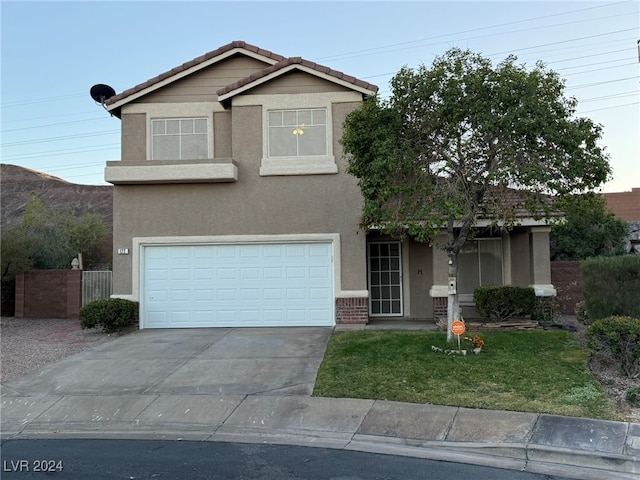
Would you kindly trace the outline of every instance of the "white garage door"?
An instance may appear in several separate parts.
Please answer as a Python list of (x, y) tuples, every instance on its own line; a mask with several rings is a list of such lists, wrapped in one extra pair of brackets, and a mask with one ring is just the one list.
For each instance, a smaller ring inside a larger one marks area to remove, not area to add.
[(330, 243), (288, 244), (235, 244), (179, 246), (144, 246), (144, 270), (141, 300), (142, 328), (294, 326), (330, 326), (334, 325), (332, 249)]

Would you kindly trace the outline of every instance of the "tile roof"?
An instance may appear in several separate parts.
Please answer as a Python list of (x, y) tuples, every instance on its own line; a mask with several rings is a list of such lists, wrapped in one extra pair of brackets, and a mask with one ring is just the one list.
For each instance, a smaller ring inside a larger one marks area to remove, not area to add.
[(162, 81), (214, 58), (234, 49), (240, 48), (273, 60), (279, 62), (285, 59), (285, 57), (242, 41), (234, 41), (182, 64), (181, 65), (148, 80), (124, 91), (106, 100), (105, 104), (108, 106), (122, 100), (131, 95), (146, 89)]
[(306, 60), (300, 57), (292, 57), (281, 60), (277, 63), (236, 82), (220, 89), (216, 92), (218, 96), (222, 96), (281, 70), (293, 65), (299, 65), (343, 81), (366, 90), (370, 90), (374, 92), (378, 92), (378, 87), (370, 83), (360, 80), (355, 77), (319, 64)]
[(233, 91), (289, 66), (294, 65), (300, 65), (335, 78), (359, 88), (377, 92), (378, 86), (365, 82), (354, 77), (318, 64), (296, 57), (287, 58), (283, 56), (247, 43), (243, 41), (234, 41), (198, 57), (111, 97), (104, 102), (107, 107), (116, 104), (137, 93), (152, 87), (157, 84), (235, 49), (242, 49), (254, 53), (272, 61), (273, 65), (220, 89), (217, 93), (219, 96)]
[(640, 222), (640, 188), (632, 188), (632, 191), (622, 192), (604, 193), (603, 195), (607, 204), (608, 210), (615, 214), (616, 217), (628, 222)]

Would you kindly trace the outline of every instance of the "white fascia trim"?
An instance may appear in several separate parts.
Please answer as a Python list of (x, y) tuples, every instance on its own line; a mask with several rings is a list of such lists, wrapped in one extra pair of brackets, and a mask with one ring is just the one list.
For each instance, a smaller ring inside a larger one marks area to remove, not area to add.
[(122, 106), (134, 100), (172, 83), (218, 62), (234, 55), (239, 52), (245, 55), (266, 63), (272, 65), (278, 63), (278, 61), (241, 48), (235, 48), (199, 64), (195, 65), (189, 69), (185, 70), (165, 79), (127, 97), (107, 107), (109, 112)]
[(268, 82), (280, 76), (293, 70), (298, 70), (323, 79), (335, 84), (337, 84), (349, 89), (365, 95), (375, 95), (376, 91), (364, 88), (331, 75), (326, 74), (300, 64), (293, 64), (262, 77), (254, 81), (242, 86), (223, 95), (219, 96), (219, 101), (223, 101), (240, 94), (255, 87)]
[(209, 164), (205, 163), (191, 164), (186, 164), (135, 166), (106, 166), (105, 171), (105, 181), (114, 184), (166, 183), (184, 183), (188, 182), (203, 183), (234, 182), (238, 180), (238, 168), (235, 164), (213, 163)]
[(142, 237), (132, 237), (131, 263), (132, 273), (132, 293), (129, 297), (136, 302), (140, 300), (141, 274), (144, 269), (143, 258), (143, 248), (147, 246), (174, 245), (201, 245), (224, 244), (281, 243), (331, 243), (333, 252), (334, 278), (334, 297), (349, 296), (349, 291), (344, 293), (341, 288), (341, 246), (339, 233), (311, 233), (313, 234), (247, 235), (190, 236)]

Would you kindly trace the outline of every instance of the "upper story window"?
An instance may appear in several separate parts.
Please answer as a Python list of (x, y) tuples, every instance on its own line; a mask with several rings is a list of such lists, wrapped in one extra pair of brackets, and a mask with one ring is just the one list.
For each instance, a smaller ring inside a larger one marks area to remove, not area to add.
[(151, 120), (151, 160), (193, 160), (210, 158), (209, 149), (208, 118), (164, 118)]
[(272, 158), (285, 157), (299, 157), (324, 156), (328, 155), (327, 122), (327, 109), (290, 109), (288, 110), (269, 110), (268, 115), (268, 157)]

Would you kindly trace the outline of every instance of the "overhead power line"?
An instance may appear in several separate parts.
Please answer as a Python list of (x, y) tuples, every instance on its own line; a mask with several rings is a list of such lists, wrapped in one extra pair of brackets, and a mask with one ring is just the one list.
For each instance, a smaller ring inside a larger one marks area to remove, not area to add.
[[(491, 29), (539, 20), (577, 13), (585, 11), (618, 5), (631, 2), (625, 1), (613, 3), (563, 12), (509, 22), (471, 29), (445, 34), (425, 38), (416, 40), (397, 43), (379, 47), (375, 47), (366, 49), (349, 52), (341, 54), (317, 58), (314, 61), (320, 60), (321, 61), (346, 58), (351, 58), (362, 53), (373, 52), (384, 49), (408, 45), (436, 39)], [(603, 19), (608, 17), (599, 17)], [(523, 31), (519, 29), (517, 32)], [(592, 18), (591, 20), (596, 20)]]
[(6, 133), (11, 132), (28, 130), (41, 128), (45, 128), (55, 126), (73, 124), (88, 122), (90, 121), (103, 120), (107, 119), (109, 117), (101, 116), (103, 117), (98, 117), (73, 121), (53, 123), (53, 124), (40, 125), (29, 127), (18, 128), (14, 129), (4, 130), (0, 133)]
[(120, 133), (120, 130), (111, 130), (109, 131), (103, 131), (97, 132), (72, 135), (37, 139), (0, 144), (1, 147), (10, 147), (24, 145), (28, 145), (42, 143), (62, 141), (72, 139), (83, 138), (87, 137), (100, 136), (110, 134)]
[(32, 153), (18, 154), (10, 156), (3, 156), (3, 161), (20, 160), (31, 158), (40, 158), (44, 156), (49, 157), (51, 156), (68, 155), (98, 151), (114, 150), (121, 145), (119, 143), (113, 143), (109, 144), (96, 145), (93, 147), (111, 147), (109, 148), (97, 148), (85, 149), (85, 147), (52, 151), (37, 153)]

